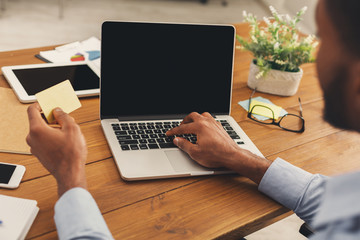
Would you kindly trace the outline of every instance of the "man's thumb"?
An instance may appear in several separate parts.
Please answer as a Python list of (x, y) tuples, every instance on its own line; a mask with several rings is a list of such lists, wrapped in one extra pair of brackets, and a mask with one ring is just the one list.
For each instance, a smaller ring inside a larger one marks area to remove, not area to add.
[(173, 142), (174, 144), (187, 153), (189, 153), (189, 152), (193, 146), (193, 144), (186, 140), (186, 139), (178, 137), (176, 137)]
[(69, 119), (67, 118), (69, 118), (68, 114), (67, 114), (60, 108), (58, 107), (54, 109), (53, 112), (54, 117), (58, 123), (62, 126), (66, 125), (66, 123)]

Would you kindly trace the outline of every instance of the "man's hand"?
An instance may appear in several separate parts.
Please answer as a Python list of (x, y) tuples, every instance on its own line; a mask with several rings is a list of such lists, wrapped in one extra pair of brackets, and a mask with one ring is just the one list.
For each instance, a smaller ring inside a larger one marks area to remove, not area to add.
[(184, 151), (189, 154), (189, 156), (203, 166), (212, 168), (223, 167), (234, 170), (259, 184), (263, 176), (270, 165), (271, 162), (252, 153), (246, 150), (241, 149), (231, 138), (219, 123), (208, 113), (199, 114), (194, 112), (185, 117), (180, 126), (169, 130), (166, 134), (169, 136), (187, 134), (197, 134), (197, 143), (193, 144), (183, 138), (177, 137), (173, 140), (174, 144)]
[(75, 123), (74, 119), (64, 112), (59, 108), (56, 108), (53, 112), (55, 118), (59, 124), (61, 128), (51, 128), (42, 118), (40, 113), (41, 109), (38, 103), (31, 105), (28, 109), (28, 114), (30, 126), (30, 131), (26, 139), (27, 143), (31, 147), (31, 151), (39, 160), (42, 164), (55, 178), (58, 184), (58, 192), (60, 196), (68, 190), (75, 187), (81, 187), (86, 188), (85, 167), (85, 163), (87, 156), (87, 148), (85, 140), (78, 125)]

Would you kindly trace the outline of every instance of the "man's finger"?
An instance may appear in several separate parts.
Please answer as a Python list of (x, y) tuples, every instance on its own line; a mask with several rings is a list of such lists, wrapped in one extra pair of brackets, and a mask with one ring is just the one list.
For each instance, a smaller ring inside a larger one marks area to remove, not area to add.
[(55, 118), (58, 123), (59, 123), (62, 128), (66, 128), (69, 124), (73, 124), (74, 123), (74, 119), (71, 117), (60, 108), (55, 108), (53, 111), (54, 118)]
[(178, 137), (173, 140), (173, 143), (177, 146), (182, 150), (189, 154), (190, 156), (190, 154), (195, 146), (195, 145), (191, 143), (187, 140), (183, 138)]
[(197, 134), (197, 129), (195, 125), (195, 123), (186, 123), (188, 124), (183, 124), (168, 131), (166, 133), (167, 136), (177, 135), (188, 134)]
[(46, 122), (44, 120), (41, 115), (41, 109), (39, 104), (37, 103), (33, 103), (35, 104), (30, 105), (27, 110), (30, 127), (35, 125), (38, 124), (42, 124), (47, 126)]
[(188, 123), (193, 122), (200, 118), (201, 116), (200, 114), (196, 112), (193, 112), (191, 113), (184, 118), (181, 124), (185, 124)]
[(214, 119), (212, 115), (208, 112), (203, 112), (205, 113), (200, 114), (205, 117)]
[(31, 140), (31, 136), (28, 134), (26, 138), (26, 142), (30, 147), (32, 143)]

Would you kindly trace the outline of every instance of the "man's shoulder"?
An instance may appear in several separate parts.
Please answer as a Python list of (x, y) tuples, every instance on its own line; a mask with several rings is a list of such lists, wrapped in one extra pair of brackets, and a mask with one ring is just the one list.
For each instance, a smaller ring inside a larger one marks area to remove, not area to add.
[(315, 218), (313, 225), (316, 227), (320, 227), (327, 224), (348, 219), (356, 218), (360, 216), (360, 206), (359, 202), (360, 196), (360, 171), (352, 173), (334, 177), (329, 179), (326, 183), (325, 190), (322, 201), (320, 209), (318, 213)]

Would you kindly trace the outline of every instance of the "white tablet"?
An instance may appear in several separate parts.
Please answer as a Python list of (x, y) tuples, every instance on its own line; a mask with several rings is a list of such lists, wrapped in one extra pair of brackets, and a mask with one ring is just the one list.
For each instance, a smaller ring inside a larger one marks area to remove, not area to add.
[(68, 79), (71, 83), (76, 93), (80, 97), (86, 97), (99, 95), (99, 83), (100, 69), (98, 68), (90, 62), (78, 62), (76, 63), (51, 63), (41, 64), (23, 65), (2, 67), (2, 71), (5, 77), (21, 102), (25, 103), (34, 102), (36, 101), (35, 94), (41, 91)]

